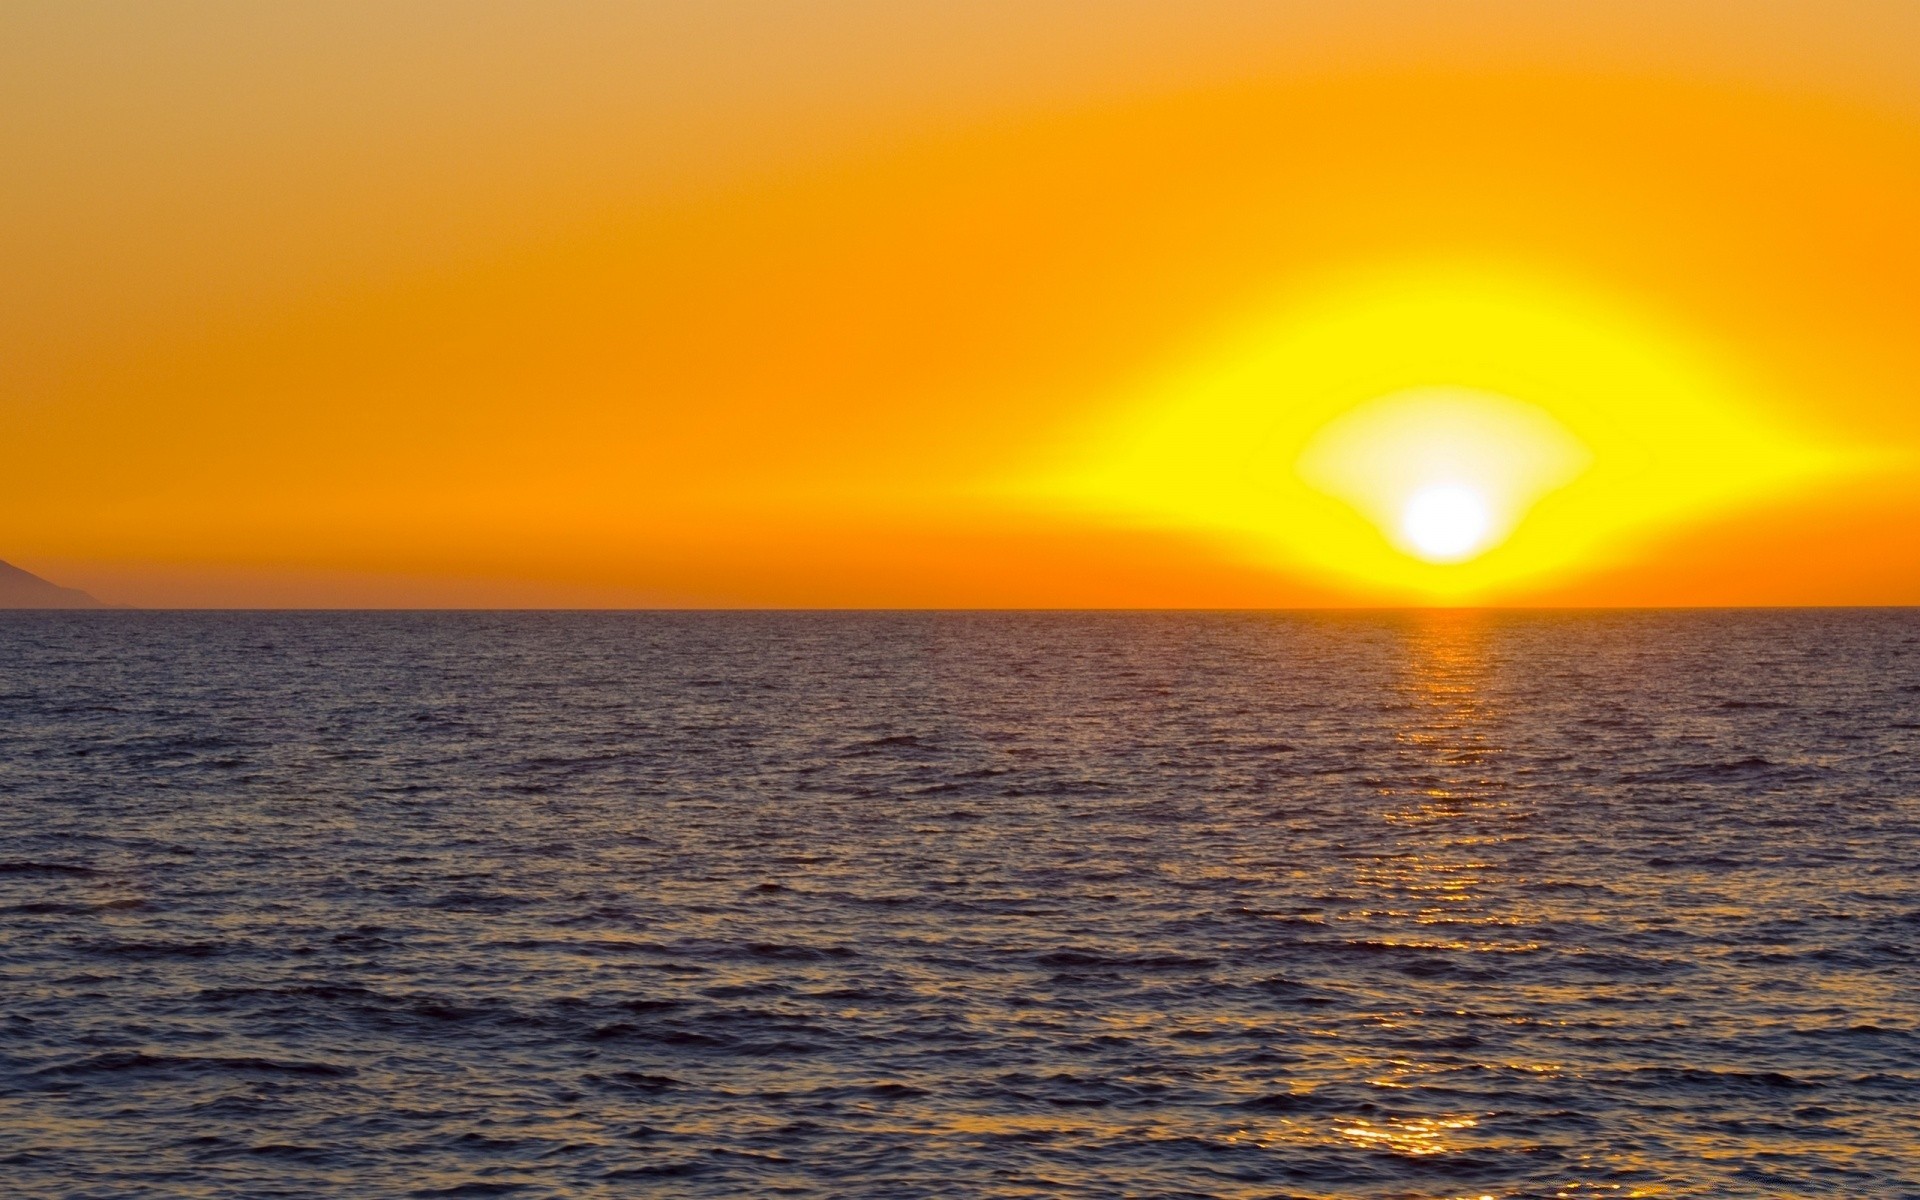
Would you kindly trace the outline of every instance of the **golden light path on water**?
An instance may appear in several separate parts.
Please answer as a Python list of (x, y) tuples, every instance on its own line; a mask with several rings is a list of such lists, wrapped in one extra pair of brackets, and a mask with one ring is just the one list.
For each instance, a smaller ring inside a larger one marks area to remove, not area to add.
[[(1506, 715), (1487, 685), (1493, 662), (1487, 615), (1470, 610), (1435, 609), (1410, 615), (1397, 629), (1397, 677), (1391, 683), (1400, 717), (1374, 783), (1383, 838), (1355, 852), (1343, 894), (1351, 904), (1336, 919), (1350, 938), (1383, 954), (1443, 957), (1456, 962), (1476, 956), (1527, 957), (1546, 948), (1518, 931), (1547, 921), (1545, 912), (1521, 911), (1511, 899), (1520, 883), (1496, 863), (1527, 838), (1528, 805), (1512, 800), (1498, 770)], [(1219, 1147), (1256, 1148), (1277, 1157), (1358, 1150), (1417, 1175), (1423, 1162), (1460, 1164), (1487, 1150), (1521, 1158), (1540, 1147), (1518, 1132), (1495, 1129), (1506, 1114), (1479, 1107), (1420, 1112), (1464, 1075), (1520, 1075), (1545, 1082), (1563, 1077), (1563, 1063), (1508, 1055), (1473, 1062), (1469, 1043), (1436, 1055), (1379, 1053), (1383, 1037), (1420, 1038), (1440, 1018), (1468, 1018), (1466, 1009), (1437, 1013), (1420, 1006), (1416, 989), (1396, 997), (1378, 992), (1373, 1009), (1311, 1024), (1306, 1031), (1321, 1047), (1315, 1068), (1290, 1085), (1304, 1111), (1216, 1129)], [(1144, 1145), (1191, 1140), (1195, 1131), (1107, 1113), (1016, 1114), (955, 1113), (933, 1131), (902, 1126), (897, 1132), (992, 1144), (993, 1139)], [(1648, 1200), (1669, 1194), (1663, 1185), (1610, 1183), (1605, 1177), (1646, 1167), (1631, 1150), (1597, 1144), (1574, 1155), (1576, 1165), (1549, 1191), (1402, 1189), (1390, 1191), (1397, 1200), (1515, 1200), (1536, 1195), (1562, 1200)], [(1579, 994), (1564, 985), (1540, 985), (1529, 996), (1540, 1012), (1506, 1018), (1515, 1026), (1559, 1023), (1552, 1014), (1580, 1003)], [(1112, 1037), (1165, 1034), (1178, 1017), (1138, 1010), (1107, 1014), (1101, 1022)], [(1209, 1022), (1177, 1028), (1175, 1036), (1259, 1035), (1260, 1019), (1216, 1015)], [(1316, 1092), (1336, 1093), (1357, 1082), (1380, 1099), (1345, 1112), (1318, 1112)], [(1273, 1194), (1263, 1187), (1209, 1193), (1246, 1200)], [(1197, 864), (1184, 864), (1197, 878), (1219, 873)]]
[[(1401, 930), (1375, 937), (1379, 946), (1454, 954), (1530, 955), (1542, 945), (1510, 931), (1536, 922), (1538, 915), (1501, 909), (1498, 895), (1512, 896), (1515, 880), (1494, 878), (1490, 851), (1497, 843), (1521, 840), (1528, 811), (1509, 799), (1494, 766), (1503, 752), (1499, 731), (1503, 716), (1485, 684), (1492, 664), (1485, 616), (1471, 612), (1436, 610), (1413, 616), (1403, 630), (1402, 712), (1392, 769), (1379, 779), (1380, 820), (1398, 832), (1392, 849), (1358, 859), (1354, 884), (1380, 898), (1375, 909), (1354, 916)], [(1460, 1155), (1494, 1144), (1511, 1151), (1525, 1148), (1509, 1135), (1490, 1135), (1481, 1127), (1491, 1112), (1460, 1110), (1421, 1115), (1356, 1115), (1322, 1124), (1288, 1123), (1268, 1134), (1271, 1145), (1338, 1142), (1410, 1159)], [(1402, 1093), (1444, 1092), (1443, 1078), (1461, 1065), (1409, 1057), (1355, 1062), (1374, 1089)], [(1586, 1197), (1657, 1197), (1662, 1189), (1586, 1181), (1575, 1175), (1550, 1193), (1558, 1200)], [(1505, 1060), (1480, 1064), (1479, 1070), (1522, 1072), (1546, 1080), (1562, 1075), (1557, 1062)], [(1419, 1025), (1421, 1011), (1380, 1011), (1372, 1019), (1378, 1029)], [(1623, 1164), (1617, 1152), (1599, 1146), (1583, 1156), (1598, 1177)], [(1498, 1200), (1502, 1193), (1477, 1190), (1458, 1194), (1460, 1200)], [(1455, 1193), (1435, 1193), (1434, 1200), (1455, 1200)]]
[[(1348, 919), (1399, 931), (1374, 935), (1369, 944), (1385, 949), (1447, 953), (1528, 954), (1538, 944), (1502, 935), (1515, 920), (1489, 907), (1484, 823), (1502, 816), (1503, 800), (1483, 766), (1500, 752), (1480, 679), (1487, 667), (1482, 631), (1474, 614), (1438, 611), (1415, 618), (1404, 630), (1403, 676), (1398, 684), (1402, 714), (1391, 767), (1377, 779), (1381, 822), (1396, 831), (1389, 848), (1355, 857), (1353, 890), (1377, 898)], [(1248, 1128), (1240, 1136), (1275, 1150), (1343, 1145), (1413, 1160), (1466, 1153), (1486, 1141), (1475, 1134), (1487, 1112), (1453, 1111), (1426, 1115), (1371, 1113), (1306, 1120), (1283, 1118), (1264, 1128)], [(1351, 1056), (1347, 1064), (1377, 1090), (1404, 1094), (1427, 1090), (1457, 1066), (1406, 1058)], [(1367, 1019), (1375, 1030), (1406, 1029), (1422, 1021), (1419, 1011), (1382, 1010)], [(1561, 1069), (1554, 1063), (1502, 1062), (1485, 1067), (1552, 1077)], [(1653, 1195), (1568, 1183), (1556, 1195)], [(1494, 1193), (1433, 1193), (1434, 1200), (1494, 1200)]]

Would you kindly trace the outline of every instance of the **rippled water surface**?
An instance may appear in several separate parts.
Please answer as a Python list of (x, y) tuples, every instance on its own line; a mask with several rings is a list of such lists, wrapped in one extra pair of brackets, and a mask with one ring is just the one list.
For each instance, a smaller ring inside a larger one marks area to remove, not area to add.
[(0, 1166), (10, 1194), (44, 1197), (523, 1196), (1124, 1197), (1920, 1197), (1920, 613), (1862, 612), (1482, 615), (13, 614), (0, 616)]

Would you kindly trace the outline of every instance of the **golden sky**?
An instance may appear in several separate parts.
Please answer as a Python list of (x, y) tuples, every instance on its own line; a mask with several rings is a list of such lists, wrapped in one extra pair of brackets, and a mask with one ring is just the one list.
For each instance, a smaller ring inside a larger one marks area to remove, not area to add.
[(1619, 604), (1920, 603), (1920, 6), (1909, 0), (1416, 3), (1405, 0), (1053, 0), (567, 3), (16, 3), (0, 12), (0, 418), (0, 557), (119, 603), (166, 605), (1236, 606), (1418, 603)]

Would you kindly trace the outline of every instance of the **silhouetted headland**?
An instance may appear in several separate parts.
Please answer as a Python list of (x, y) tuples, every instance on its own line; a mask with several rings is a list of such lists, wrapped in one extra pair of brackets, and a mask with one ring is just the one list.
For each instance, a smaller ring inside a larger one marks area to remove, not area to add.
[(0, 560), (0, 609), (67, 609), (104, 607), (98, 600), (81, 590), (61, 586)]

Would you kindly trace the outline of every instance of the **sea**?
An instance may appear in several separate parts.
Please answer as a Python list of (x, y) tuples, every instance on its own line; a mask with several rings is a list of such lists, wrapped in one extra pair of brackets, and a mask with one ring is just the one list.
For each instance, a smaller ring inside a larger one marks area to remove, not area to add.
[(1456, 1200), (1631, 1197), (1920, 1197), (1920, 610), (1324, 613), (0, 613), (0, 1193), (27, 1198), (516, 1197), (1124, 1197)]

